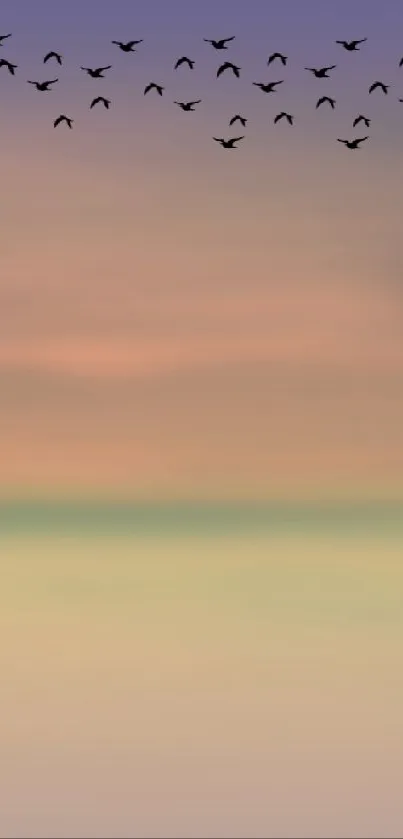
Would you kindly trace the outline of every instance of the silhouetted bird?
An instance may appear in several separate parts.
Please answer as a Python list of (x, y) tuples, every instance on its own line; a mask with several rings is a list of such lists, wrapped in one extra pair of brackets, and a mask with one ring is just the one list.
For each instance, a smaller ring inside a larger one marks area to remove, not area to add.
[(331, 108), (334, 109), (335, 107), (335, 99), (332, 98), (327, 96), (323, 96), (318, 99), (318, 100), (316, 104), (316, 109), (320, 107), (320, 105), (326, 102), (330, 103)]
[(359, 148), (359, 143), (360, 143), (368, 139), (368, 136), (361, 138), (357, 138), (351, 141), (344, 140), (338, 138), (338, 142), (345, 144), (347, 148), (351, 149), (355, 149)]
[(370, 125), (371, 120), (360, 114), (360, 115), (355, 118), (353, 122), (353, 128), (361, 122), (365, 122), (364, 123), (368, 128)]
[(246, 126), (247, 118), (245, 118), (238, 114), (237, 114), (233, 117), (232, 117), (229, 123), (230, 126), (234, 124), (237, 120), (238, 121), (243, 125), (244, 128)]
[(230, 69), (232, 70), (234, 75), (238, 78), (240, 77), (240, 70), (241, 68), (237, 66), (230, 62), (226, 61), (218, 68), (216, 76), (219, 77), (225, 70)]
[(185, 56), (179, 58), (175, 64), (173, 69), (177, 69), (180, 66), (185, 63), (187, 63), (190, 69), (193, 69), (195, 63), (194, 60), (192, 60)]
[(287, 56), (284, 55), (278, 52), (275, 52), (270, 55), (266, 65), (270, 65), (275, 59), (279, 59), (282, 63), (285, 66), (287, 62)]
[(286, 118), (290, 125), (293, 125), (293, 119), (294, 119), (293, 115), (289, 114), (285, 112), (280, 113), (275, 116), (274, 121), (275, 124), (281, 120), (281, 119)]
[(3, 44), (3, 41), (11, 37), (12, 33), (7, 33), (9, 34), (1, 35), (0, 36), (0, 46), (4, 45)]
[(387, 85), (379, 81), (376, 81), (371, 85), (369, 89), (369, 93), (373, 92), (375, 89), (380, 88), (385, 93), (383, 94), (387, 94), (389, 86), (391, 85)]
[(227, 49), (228, 47), (226, 46), (227, 42), (233, 41), (235, 38), (235, 36), (231, 36), (231, 37), (218, 40), (210, 39), (202, 39), (206, 42), (210, 43), (214, 48), (218, 50)]
[(181, 107), (182, 110), (187, 111), (193, 111), (195, 110), (194, 105), (201, 103), (202, 100), (193, 100), (195, 101), (188, 102), (184, 102), (174, 101), (174, 104), (176, 104)]
[(403, 66), (403, 57), (402, 57), (399, 62), (399, 67)]
[(35, 85), (38, 91), (49, 91), (49, 86), (59, 81), (60, 80), (56, 79), (54, 80), (42, 82), (28, 81), (27, 83), (34, 85)]
[(103, 74), (107, 69), (111, 69), (111, 65), (107, 65), (109, 66), (101, 67), (93, 69), (85, 67), (81, 67), (81, 69), (85, 71), (90, 77), (95, 78), (104, 78)]
[(12, 63), (5, 59), (0, 59), (0, 67), (3, 66), (7, 67), (7, 70), (8, 68), (10, 74), (15, 75), (15, 69), (17, 69), (17, 65)]
[(243, 139), (244, 139), (243, 135), (242, 137), (231, 138), (227, 140), (220, 138), (213, 137), (213, 139), (221, 144), (223, 148), (229, 149), (233, 149), (235, 148), (234, 143), (238, 142)]
[(155, 83), (151, 83), (146, 86), (146, 87), (144, 91), (144, 95), (148, 93), (151, 89), (155, 88), (161, 97), (164, 89), (164, 87)]
[(60, 66), (62, 63), (62, 56), (54, 51), (50, 51), (47, 55), (46, 54), (43, 60), (43, 63), (45, 63), (52, 58), (55, 58), (57, 62), (58, 62)]
[(110, 104), (110, 100), (102, 96), (99, 96), (95, 98), (91, 101), (90, 108), (91, 110), (97, 103), (101, 103), (102, 102), (105, 108), (109, 109)]
[(143, 42), (143, 38), (139, 40), (133, 40), (126, 43), (114, 40), (110, 42), (116, 45), (124, 52), (133, 52), (135, 51), (134, 47), (140, 43)]
[(312, 72), (317, 78), (329, 78), (328, 73), (330, 70), (335, 69), (337, 65), (332, 65), (328, 67), (319, 68), (319, 69), (307, 67), (303, 68), (305, 69)]
[(366, 38), (362, 38), (364, 39), (357, 40), (353, 40), (349, 42), (348, 41), (338, 40), (337, 39), (335, 43), (342, 45), (347, 51), (359, 51), (358, 46), (358, 45), (364, 42), (368, 39)]
[(276, 92), (274, 88), (275, 88), (276, 85), (283, 83), (284, 80), (280, 80), (282, 81), (278, 81), (267, 83), (268, 84), (262, 83), (255, 83), (257, 82), (251, 83), (255, 86), (258, 86), (264, 93)]
[(71, 130), (72, 124), (74, 120), (70, 118), (65, 115), (60, 115), (54, 122), (54, 127), (57, 127), (60, 123), (64, 121), (68, 126)]

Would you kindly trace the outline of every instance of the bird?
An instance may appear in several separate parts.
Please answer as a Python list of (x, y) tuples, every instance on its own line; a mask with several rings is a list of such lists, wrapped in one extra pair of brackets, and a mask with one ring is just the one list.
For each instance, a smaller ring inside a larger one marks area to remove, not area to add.
[(230, 126), (234, 124), (237, 120), (238, 121), (243, 125), (244, 128), (246, 126), (247, 118), (245, 118), (238, 114), (235, 114), (231, 119), (229, 123)]
[(351, 141), (340, 139), (338, 137), (338, 142), (345, 144), (347, 148), (351, 149), (355, 149), (359, 148), (359, 143), (360, 143), (368, 139), (368, 136), (360, 138), (357, 138)]
[(369, 94), (375, 90), (377, 87), (381, 88), (385, 95), (386, 94), (387, 94), (389, 86), (391, 85), (387, 85), (379, 81), (375, 81), (370, 87), (369, 90)]
[(174, 66), (174, 69), (176, 69), (180, 66), (185, 63), (187, 63), (190, 69), (194, 68), (195, 61), (190, 59), (187, 56), (183, 56), (177, 60)]
[(109, 109), (110, 104), (110, 100), (102, 96), (99, 96), (95, 98), (91, 101), (90, 108), (91, 110), (97, 103), (101, 103), (102, 102), (105, 108)]
[(183, 102), (175, 101), (174, 104), (176, 104), (181, 107), (182, 110), (187, 111), (194, 111), (194, 105), (201, 103), (202, 100), (193, 100), (195, 101), (187, 102)]
[(144, 91), (144, 95), (154, 88), (156, 89), (161, 97), (163, 92), (164, 88), (164, 87), (153, 82), (147, 85)]
[(399, 62), (399, 67), (403, 66), (403, 57), (402, 57)]
[(331, 65), (331, 66), (319, 68), (319, 69), (307, 67), (303, 68), (305, 69), (312, 72), (317, 78), (329, 78), (328, 73), (330, 70), (335, 69), (337, 65)]
[(273, 52), (269, 57), (268, 62), (267, 60), (267, 65), (270, 65), (275, 59), (279, 59), (282, 63), (285, 66), (287, 62), (287, 56), (284, 55), (278, 52)]
[(93, 78), (104, 78), (103, 74), (107, 69), (111, 69), (111, 65), (107, 65), (109, 66), (101, 67), (93, 69), (85, 67), (81, 67), (81, 69), (87, 72), (87, 74)]
[(218, 40), (210, 39), (202, 39), (206, 42), (210, 43), (215, 49), (220, 50), (227, 49), (227, 42), (233, 41), (235, 38), (235, 36), (231, 36), (231, 37)]
[(7, 67), (8, 70), (11, 75), (15, 75), (15, 69), (17, 69), (17, 65), (12, 63), (9, 61), (5, 59), (0, 59), (0, 67), (3, 66)]
[(114, 40), (110, 42), (116, 45), (124, 52), (133, 52), (135, 51), (134, 47), (144, 41), (141, 39), (139, 40), (132, 40), (126, 43)]
[(244, 136), (240, 136), (242, 137), (237, 137), (231, 138), (227, 140), (220, 138), (213, 137), (213, 139), (221, 144), (223, 148), (229, 149), (233, 149), (235, 148), (234, 143), (238, 142), (243, 139), (244, 139)]
[(72, 124), (74, 120), (70, 118), (65, 115), (60, 115), (54, 122), (54, 127), (57, 127), (60, 123), (64, 121), (68, 126), (71, 130)]
[(350, 51), (359, 51), (358, 44), (364, 43), (367, 39), (368, 38), (365, 38), (358, 40), (353, 40), (349, 42), (344, 40), (337, 40), (334, 42), (343, 46), (345, 50)]
[(55, 58), (59, 65), (63, 64), (62, 63), (62, 56), (56, 52), (55, 51), (51, 51), (45, 55), (44, 60), (43, 58), (43, 63), (45, 63), (52, 58)]
[(368, 128), (370, 125), (371, 120), (360, 114), (354, 119), (353, 123), (353, 127), (354, 127), (361, 122), (365, 122), (364, 123)]
[(280, 113), (275, 116), (274, 121), (275, 124), (281, 120), (281, 119), (286, 118), (290, 125), (293, 125), (293, 119), (294, 119), (293, 115), (289, 114), (285, 112)]
[(238, 78), (240, 77), (240, 70), (241, 68), (237, 66), (230, 62), (226, 61), (218, 68), (216, 76), (219, 77), (224, 71), (228, 69), (232, 69), (234, 75)]
[(323, 96), (318, 99), (318, 100), (316, 104), (316, 110), (322, 104), (326, 102), (330, 103), (331, 108), (334, 109), (335, 107), (335, 99), (332, 98), (327, 96)]
[(278, 81), (267, 83), (268, 84), (263, 83), (259, 83), (253, 82), (252, 84), (261, 88), (262, 91), (266, 93), (273, 92), (277, 92), (274, 90), (274, 86), (283, 83), (284, 80), (280, 80), (282, 81)]
[(35, 85), (38, 91), (45, 91), (45, 92), (49, 91), (49, 85), (51, 85), (59, 81), (58, 79), (57, 79), (49, 81), (41, 82), (32, 81), (28, 80), (29, 85), (30, 84)]
[(3, 41), (11, 37), (12, 33), (7, 33), (9, 34), (0, 35), (0, 46), (4, 45), (3, 44)]

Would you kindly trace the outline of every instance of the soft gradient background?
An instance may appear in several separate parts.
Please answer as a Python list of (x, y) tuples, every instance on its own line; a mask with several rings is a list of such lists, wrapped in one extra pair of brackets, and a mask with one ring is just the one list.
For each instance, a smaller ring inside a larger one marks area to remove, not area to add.
[[(0, 67), (2, 114), (0, 169), (0, 535), (2, 579), (0, 589), (1, 743), (1, 836), (402, 836), (403, 812), (400, 787), (403, 766), (402, 659), (403, 313), (401, 248), (403, 99), (403, 10), (400, 2), (172, 2), (3, 0), (0, 33), (13, 32), (0, 54), (19, 65), (15, 79)], [(235, 152), (224, 152), (210, 137), (232, 135), (228, 120), (238, 111), (248, 117), (246, 137)], [(367, 134), (351, 127), (358, 112), (371, 117), (370, 141), (351, 153), (335, 140)], [(223, 57), (241, 64), (242, 78), (214, 76)], [(202, 38), (237, 36), (226, 53), (215, 53)], [(134, 55), (121, 54), (109, 41), (145, 38)], [(318, 81), (302, 67), (338, 64), (330, 80)], [(89, 79), (78, 67), (114, 64), (102, 82)], [(26, 79), (61, 78), (50, 94), (39, 94)], [(367, 36), (360, 52), (348, 54), (333, 41)], [(267, 97), (250, 83), (285, 78), (277, 93)], [(111, 111), (87, 109), (96, 94), (111, 96)], [(194, 114), (183, 113), (172, 100), (204, 99)], [(64, 54), (64, 68), (41, 64), (50, 48)], [(265, 65), (274, 49), (290, 55), (287, 67)], [(74, 131), (51, 125), (61, 111), (75, 118)], [(182, 53), (196, 59), (194, 72), (172, 67)], [(151, 79), (166, 85), (164, 97), (142, 94)], [(322, 93), (336, 96), (336, 110), (314, 108)], [(375, 78), (391, 85), (388, 96), (367, 91)], [(295, 114), (295, 126), (272, 121), (282, 108)]]

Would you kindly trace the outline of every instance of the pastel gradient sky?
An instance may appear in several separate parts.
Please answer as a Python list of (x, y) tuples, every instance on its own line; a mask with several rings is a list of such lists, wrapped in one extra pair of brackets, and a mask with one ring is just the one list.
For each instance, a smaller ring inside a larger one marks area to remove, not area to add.
[[(2, 494), (99, 493), (157, 497), (255, 497), (356, 494), (401, 496), (403, 457), (403, 292), (401, 247), (403, 99), (402, 37), (403, 11), (401, 2), (256, 2), (131, 2), (3, 0), (0, 29), (13, 34), (0, 53), (19, 65), (14, 79), (1, 67), (2, 129), (0, 231), (0, 453)], [(242, 66), (242, 79), (214, 77), (220, 58), (202, 38), (237, 36), (227, 55)], [(237, 110), (249, 118), (246, 138), (235, 153), (225, 153), (210, 137), (231, 135), (227, 122)], [(360, 112), (371, 117), (370, 139), (360, 152), (351, 153), (334, 140), (353, 136), (352, 119)], [(302, 69), (305, 65), (338, 64), (329, 82), (316, 80)], [(136, 55), (122, 55), (109, 41), (144, 37)], [(359, 53), (347, 54), (334, 43), (335, 39), (369, 37)], [(285, 78), (279, 93), (265, 97), (250, 82)], [(78, 67), (114, 64), (104, 81), (91, 81)], [(61, 77), (53, 92), (42, 95), (24, 82)], [(52, 48), (66, 57), (63, 69), (42, 65), (42, 56)], [(203, 99), (196, 113), (184, 114), (172, 102), (177, 98)], [(268, 53), (278, 49), (290, 56), (288, 67), (266, 67)], [(195, 71), (173, 71), (173, 62), (183, 53), (195, 57)], [(112, 98), (111, 112), (87, 108), (96, 92)], [(144, 85), (151, 79), (166, 85), (165, 97), (143, 96)], [(75, 118), (74, 130), (53, 129), (52, 122), (61, 111)], [(337, 110), (314, 109), (319, 93), (335, 94)], [(283, 108), (295, 114), (295, 126), (273, 125), (274, 114)], [(391, 84), (388, 96), (366, 92), (376, 78)]]

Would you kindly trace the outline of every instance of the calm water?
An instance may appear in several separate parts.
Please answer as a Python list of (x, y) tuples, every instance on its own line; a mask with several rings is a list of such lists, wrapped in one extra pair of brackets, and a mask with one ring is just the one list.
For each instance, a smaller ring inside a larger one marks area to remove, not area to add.
[(0, 783), (0, 835), (6, 837), (201, 836), (330, 836), (402, 837), (403, 708), (403, 517), (398, 506), (324, 507), (147, 507), (5, 504), (0, 507), (1, 584), (0, 589), (1, 742)]

